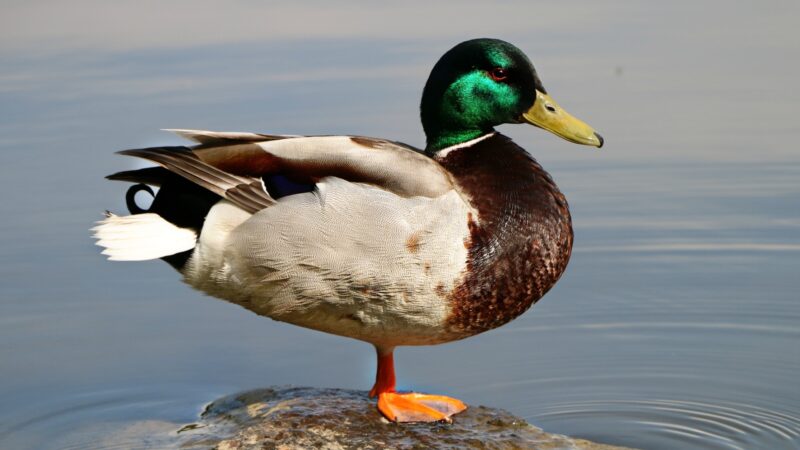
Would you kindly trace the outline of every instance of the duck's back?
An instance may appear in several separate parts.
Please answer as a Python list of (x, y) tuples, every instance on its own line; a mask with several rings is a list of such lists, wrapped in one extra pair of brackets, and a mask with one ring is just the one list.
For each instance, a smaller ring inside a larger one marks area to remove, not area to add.
[(448, 326), (451, 331), (465, 337), (503, 325), (524, 312), (537, 301), (554, 285), (566, 268), (571, 253), (573, 234), (567, 201), (547, 172), (526, 152), (506, 136), (496, 133), (466, 148), (448, 152), (437, 159), (452, 175), (462, 193), (477, 212), (478, 217), (469, 218), (470, 238), (465, 244), (468, 249), (467, 274), (451, 295), (452, 312), (448, 319)]

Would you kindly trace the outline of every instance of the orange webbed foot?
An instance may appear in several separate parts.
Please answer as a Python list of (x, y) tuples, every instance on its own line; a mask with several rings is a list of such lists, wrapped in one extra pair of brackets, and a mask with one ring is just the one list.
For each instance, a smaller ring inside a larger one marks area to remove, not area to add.
[(375, 384), (369, 392), (370, 397), (378, 397), (378, 409), (389, 420), (395, 422), (422, 422), (451, 421), (451, 416), (465, 410), (467, 406), (460, 400), (444, 396), (415, 393), (396, 393), (395, 388), (395, 380), (393, 356), (393, 349), (383, 349), (376, 347), (378, 358), (378, 364)]
[(384, 392), (378, 395), (378, 408), (387, 419), (394, 422), (422, 422), (451, 421), (450, 417), (465, 410), (467, 406), (458, 399), (444, 396), (413, 393)]

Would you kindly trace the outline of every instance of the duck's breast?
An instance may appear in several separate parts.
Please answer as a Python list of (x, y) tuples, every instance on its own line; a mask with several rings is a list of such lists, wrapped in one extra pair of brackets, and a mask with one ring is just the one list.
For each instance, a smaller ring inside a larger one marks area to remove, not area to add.
[(564, 271), (570, 258), (573, 236), (570, 214), (566, 200), (546, 171), (525, 151), (508, 138), (498, 133), (483, 140), (470, 147), (447, 153), (439, 162), (450, 172), (463, 195), (477, 213), (469, 222), (470, 232), (466, 275), (451, 295), (452, 312), (448, 320), (448, 328), (454, 333), (466, 337), (503, 325), (523, 313), (553, 287)]

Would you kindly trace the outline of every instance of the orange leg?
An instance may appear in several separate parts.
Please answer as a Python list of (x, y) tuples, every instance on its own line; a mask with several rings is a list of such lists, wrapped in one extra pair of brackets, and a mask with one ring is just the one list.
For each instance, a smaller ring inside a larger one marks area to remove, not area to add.
[(386, 352), (376, 348), (377, 352), (378, 360), (376, 379), (375, 383), (369, 393), (369, 397), (373, 398), (382, 393), (391, 392), (391, 393), (395, 392), (395, 380), (393, 356), (393, 349)]
[(460, 400), (444, 396), (410, 393), (397, 393), (395, 389), (395, 379), (393, 357), (393, 349), (385, 350), (376, 347), (378, 355), (378, 364), (375, 384), (370, 391), (370, 397), (378, 397), (378, 408), (385, 417), (391, 421), (398, 422), (419, 422), (450, 421), (451, 416), (464, 410), (468, 407)]

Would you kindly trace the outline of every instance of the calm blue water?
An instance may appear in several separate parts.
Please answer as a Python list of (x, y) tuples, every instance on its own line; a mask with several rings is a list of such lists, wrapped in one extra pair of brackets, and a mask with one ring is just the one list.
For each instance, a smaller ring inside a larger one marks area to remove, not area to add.
[[(513, 41), (531, 56), (549, 92), (566, 108), (599, 129), (608, 144), (600, 151), (574, 146), (530, 127), (504, 126), (501, 130), (531, 151), (552, 174), (570, 201), (576, 233), (575, 252), (565, 277), (534, 309), (509, 325), (476, 338), (437, 347), (401, 348), (396, 355), (400, 387), (454, 395), (470, 403), (503, 407), (552, 432), (646, 449), (800, 449), (800, 168), (797, 121), (800, 38), (792, 19), (799, 12), (794, 3), (724, 7), (710, 1), (705, 9), (680, 3), (658, 6), (621, 2), (598, 6), (587, 2), (568, 6), (463, 7), (463, 21), (441, 29), (434, 19), (447, 17), (447, 8), (432, 9), (411, 36), (384, 24), (411, 22), (420, 11), (367, 6), (349, 7), (354, 23), (347, 33), (323, 20), (327, 13), (313, 8), (264, 12), (265, 27), (255, 27), (251, 5), (238, 4), (219, 17), (218, 35), (202, 34), (197, 27), (214, 22), (214, 15), (174, 7), (135, 26), (124, 17), (149, 14), (147, 7), (86, 5), (68, 11), (53, 4), (3, 6), (0, 54), (0, 189), (3, 193), (0, 248), (0, 449), (96, 448), (110, 445), (104, 437), (138, 425), (192, 423), (206, 402), (240, 390), (282, 384), (369, 389), (374, 375), (373, 351), (368, 345), (271, 321), (190, 290), (164, 262), (109, 263), (100, 256), (87, 231), (105, 209), (124, 212), (124, 184), (104, 181), (104, 175), (135, 166), (134, 160), (113, 155), (119, 149), (181, 142), (158, 128), (197, 128), (305, 134), (354, 133), (387, 137), (419, 145), (424, 142), (417, 116), (418, 97), (431, 65), (448, 47), (471, 36), (490, 35)], [(309, 37), (293, 30), (301, 22), (318, 24)]]

